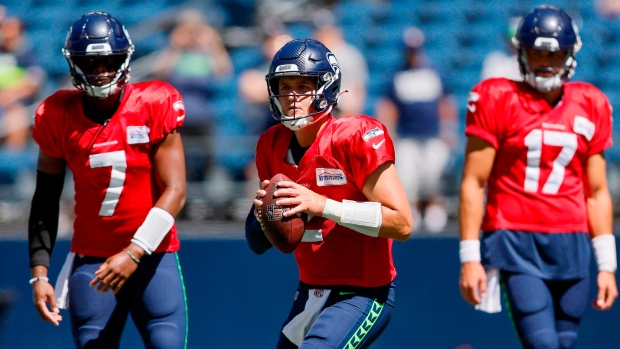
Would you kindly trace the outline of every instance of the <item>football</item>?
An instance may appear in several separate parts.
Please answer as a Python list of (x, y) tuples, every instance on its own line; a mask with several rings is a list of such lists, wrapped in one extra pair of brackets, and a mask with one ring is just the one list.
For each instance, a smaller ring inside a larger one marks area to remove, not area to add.
[(290, 254), (299, 244), (304, 234), (307, 214), (303, 213), (290, 217), (285, 217), (282, 215), (292, 207), (287, 206), (280, 206), (276, 205), (276, 200), (283, 197), (275, 197), (274, 193), (277, 189), (278, 182), (283, 181), (291, 181), (288, 177), (282, 174), (276, 174), (270, 181), (266, 188), (265, 186), (266, 194), (262, 201), (261, 219), (263, 223), (265, 234), (273, 246), (283, 253)]

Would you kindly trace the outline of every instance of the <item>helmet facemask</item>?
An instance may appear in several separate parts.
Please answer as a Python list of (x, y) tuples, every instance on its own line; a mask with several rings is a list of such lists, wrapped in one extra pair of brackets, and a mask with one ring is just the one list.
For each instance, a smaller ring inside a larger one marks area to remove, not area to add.
[[(518, 58), (524, 80), (531, 86), (541, 92), (548, 92), (560, 88), (564, 82), (570, 80), (574, 73), (577, 63), (571, 50), (565, 51), (565, 57), (562, 64), (555, 66), (536, 66), (529, 63), (527, 56), (527, 50), (523, 47), (519, 52), (519, 56)], [(542, 76), (538, 74), (540, 72), (555, 72), (555, 74), (549, 75), (543, 74)], [(558, 51), (550, 51), (553, 52), (560, 52)]]
[[(331, 112), (339, 97), (336, 95), (333, 103), (329, 103), (326, 97), (326, 90), (332, 93), (335, 91), (330, 90), (340, 73), (338, 69), (336, 76), (330, 72), (315, 72), (275, 73), (267, 76), (267, 83), (269, 92), (270, 106), (272, 111), (272, 115), (276, 120), (281, 122), (288, 128), (294, 131), (299, 130)], [(300, 94), (293, 93), (294, 98), (293, 107), (300, 98), (311, 98), (310, 110), (307, 114), (301, 115), (288, 116), (283, 110), (279, 98), (282, 97), (290, 97), (292, 94), (279, 94), (279, 81), (282, 76), (305, 76), (312, 77), (316, 80), (314, 93)]]
[[(69, 64), (73, 85), (78, 89), (93, 97), (100, 98), (105, 98), (120, 91), (120, 88), (128, 82), (130, 75), (130, 69), (129, 64), (133, 50), (132, 46), (127, 53), (115, 54), (89, 55), (73, 55), (69, 52), (63, 49), (63, 53)], [(93, 68), (91, 65), (95, 64), (99, 61), (103, 61), (107, 71), (114, 71), (113, 73), (93, 74), (95, 73), (87, 74), (88, 72), (92, 72)], [(106, 78), (110, 81), (102, 84), (96, 80)]]

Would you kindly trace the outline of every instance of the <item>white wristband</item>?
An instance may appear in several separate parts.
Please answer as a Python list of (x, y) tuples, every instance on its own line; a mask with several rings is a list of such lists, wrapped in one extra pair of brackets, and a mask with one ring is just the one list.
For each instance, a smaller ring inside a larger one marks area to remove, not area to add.
[(324, 208), (322, 215), (324, 217), (332, 220), (340, 224), (341, 222), (342, 207), (342, 203), (328, 198), (325, 203)]
[(174, 217), (166, 211), (157, 207), (153, 207), (149, 212), (142, 225), (139, 227), (131, 241), (144, 249), (146, 253), (150, 255), (154, 251), (155, 251), (161, 242), (168, 233), (174, 224)]
[(324, 208), (322, 216), (326, 218), (330, 219), (343, 226), (368, 236), (377, 237), (381, 227), (382, 219), (381, 204), (377, 202), (358, 202), (344, 199), (342, 203), (327, 198)]
[(49, 278), (47, 277), (34, 277), (29, 280), (29, 284), (33, 285), (34, 283), (38, 281), (42, 281), (49, 282)]
[(480, 240), (475, 240), (464, 240), (460, 241), (459, 246), (459, 256), (461, 264), (469, 262), (481, 262), (480, 244)]
[(595, 237), (591, 240), (594, 253), (598, 268), (599, 271), (605, 271), (615, 273), (617, 268), (616, 247), (615, 237), (611, 234), (604, 234)]

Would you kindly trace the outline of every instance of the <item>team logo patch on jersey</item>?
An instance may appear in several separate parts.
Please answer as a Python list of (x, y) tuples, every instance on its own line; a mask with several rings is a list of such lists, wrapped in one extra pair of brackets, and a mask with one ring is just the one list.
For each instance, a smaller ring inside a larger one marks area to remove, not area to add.
[(314, 292), (314, 296), (317, 298), (321, 298), (324, 294), (324, 290), (322, 289), (315, 289)]
[(283, 216), (283, 213), (287, 210), (281, 206), (272, 204), (267, 206), (267, 210), (268, 218), (269, 221), (282, 220)]
[(146, 126), (128, 126), (126, 130), (127, 130), (127, 144), (134, 144), (149, 143), (150, 139), (149, 138), (150, 129)]
[(346, 176), (342, 170), (338, 169), (320, 168), (316, 168), (316, 178), (318, 186), (323, 186), (342, 185), (347, 184)]
[(362, 136), (363, 140), (367, 142), (371, 139), (380, 135), (384, 134), (384, 131), (378, 127), (377, 127), (368, 131)]

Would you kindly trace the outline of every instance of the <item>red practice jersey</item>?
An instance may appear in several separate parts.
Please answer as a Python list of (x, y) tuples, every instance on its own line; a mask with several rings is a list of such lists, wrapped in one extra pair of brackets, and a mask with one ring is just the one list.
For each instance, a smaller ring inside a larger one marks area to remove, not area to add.
[[(362, 187), (367, 177), (382, 164), (394, 161), (394, 147), (386, 129), (381, 123), (367, 116), (356, 116), (337, 120), (331, 117), (307, 151), (298, 165), (294, 165), (288, 150), (293, 132), (280, 124), (273, 126), (260, 137), (257, 146), (256, 162), (260, 181), (268, 180), (278, 173), (284, 174), (297, 183), (304, 186), (317, 193), (337, 201), (345, 199), (364, 202), (368, 201), (362, 193)], [(295, 257), (299, 268), (301, 281), (313, 285), (347, 285), (367, 287), (376, 287), (388, 284), (393, 280), (396, 274), (392, 258), (392, 239), (370, 237), (336, 224), (333, 220), (315, 216), (306, 225), (306, 235), (295, 251)]]
[[(153, 148), (163, 141), (164, 137), (182, 125), (185, 113), (181, 96), (171, 85), (155, 81), (127, 85), (119, 108), (106, 125), (95, 124), (84, 115), (82, 105), (83, 92), (74, 90), (58, 91), (41, 103), (36, 112), (33, 136), (42, 152), (52, 157), (64, 159), (73, 174), (75, 186), (75, 212), (76, 216), (71, 251), (89, 256), (108, 257), (123, 251), (162, 193), (152, 169)], [(174, 226), (155, 251), (160, 252), (176, 252), (180, 244)]]
[(520, 230), (538, 232), (588, 232), (583, 181), (588, 158), (612, 145), (611, 132), (612, 128), (611, 107), (603, 93), (590, 84), (577, 82), (563, 84), (563, 99), (553, 108), (525, 83), (499, 78), (483, 81), (471, 91), (468, 103), (466, 135), (479, 137), (490, 143), (497, 151), (494, 164), (488, 181), (486, 211), (482, 226), (482, 231), (491, 231), (499, 229)]

